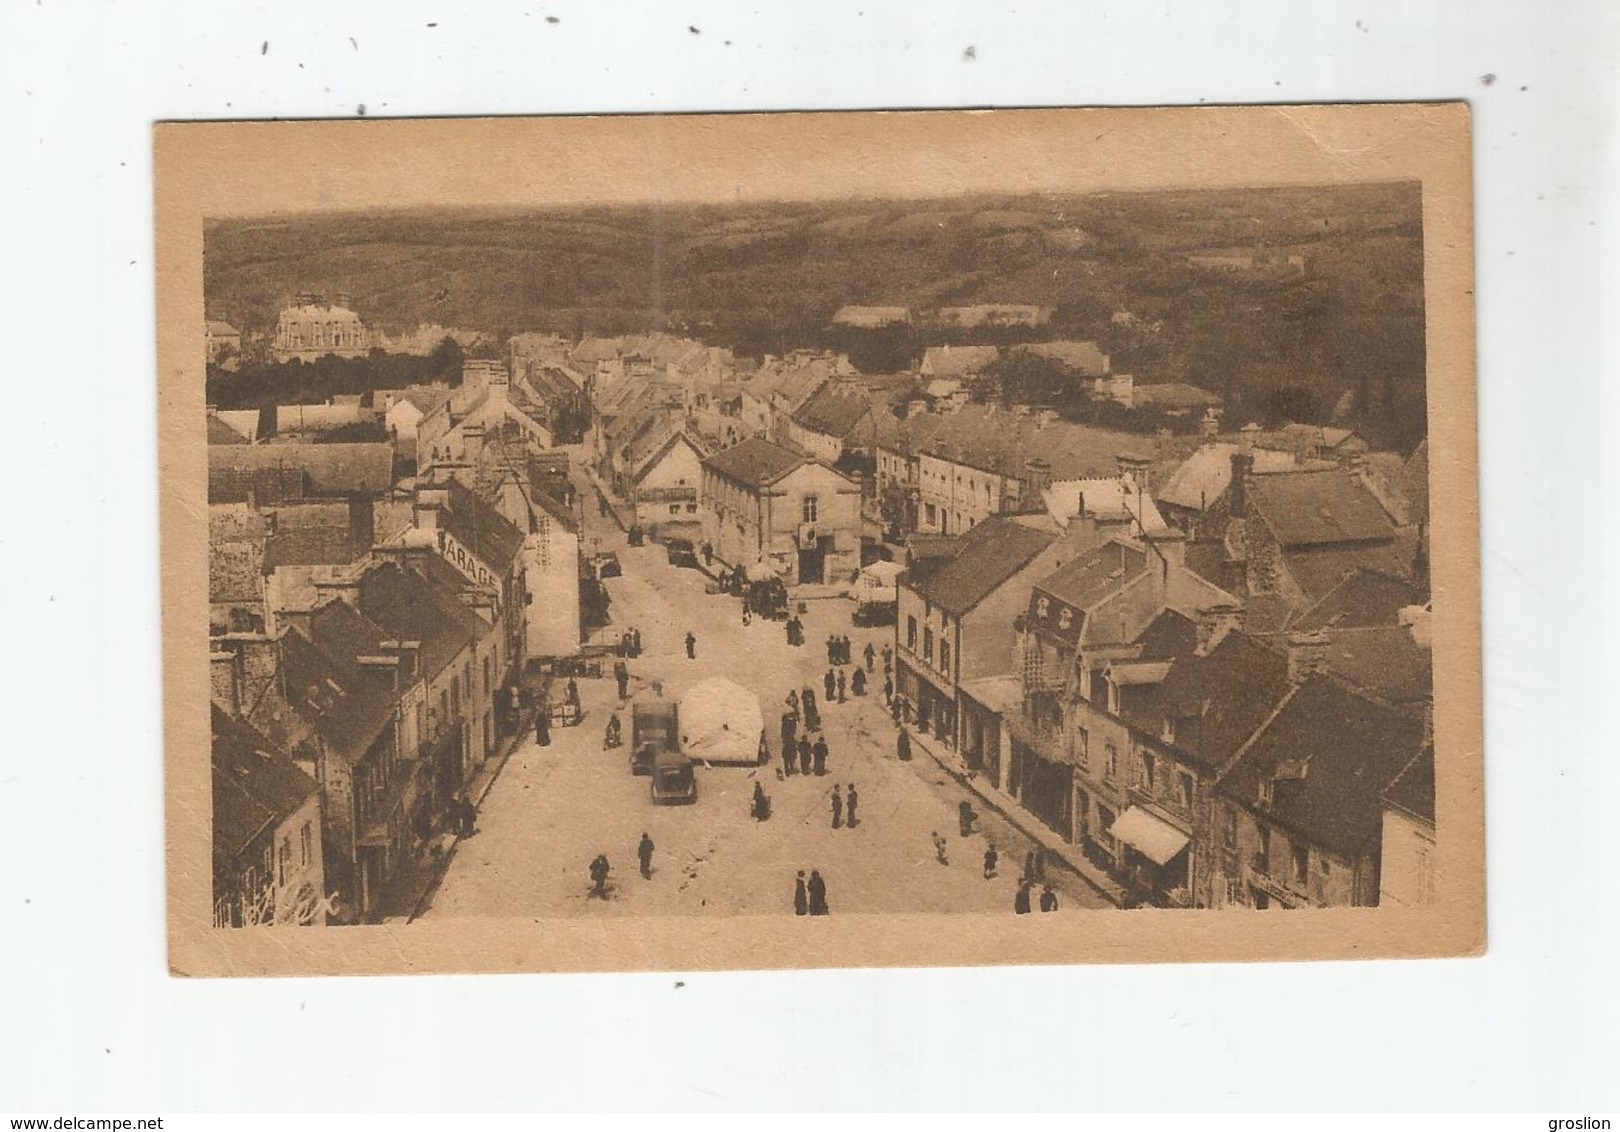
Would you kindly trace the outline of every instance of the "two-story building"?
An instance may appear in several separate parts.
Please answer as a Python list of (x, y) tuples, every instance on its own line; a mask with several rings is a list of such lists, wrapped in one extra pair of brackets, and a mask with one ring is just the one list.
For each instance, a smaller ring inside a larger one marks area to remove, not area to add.
[(1432, 741), (1400, 773), (1384, 792), (1379, 873), (1379, 906), (1426, 907), (1434, 902), (1436, 882), (1436, 842), (1434, 760)]
[(700, 504), (704, 535), (723, 562), (748, 566), (763, 562), (791, 585), (832, 583), (852, 579), (859, 568), (861, 539), (860, 484), (831, 467), (804, 454), (762, 438), (751, 438), (704, 459)]

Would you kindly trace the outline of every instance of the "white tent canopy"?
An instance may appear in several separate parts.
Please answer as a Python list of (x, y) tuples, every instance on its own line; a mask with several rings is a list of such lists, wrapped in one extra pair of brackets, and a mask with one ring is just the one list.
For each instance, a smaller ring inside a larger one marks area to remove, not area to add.
[(691, 759), (708, 763), (732, 763), (753, 765), (757, 762), (760, 740), (764, 726), (762, 711), (756, 694), (726, 678), (714, 677), (699, 682), (682, 695), (679, 706), (682, 748)]
[(887, 561), (877, 561), (862, 569), (850, 589), (850, 595), (859, 603), (892, 603), (898, 600), (897, 578), (905, 570), (901, 564)]

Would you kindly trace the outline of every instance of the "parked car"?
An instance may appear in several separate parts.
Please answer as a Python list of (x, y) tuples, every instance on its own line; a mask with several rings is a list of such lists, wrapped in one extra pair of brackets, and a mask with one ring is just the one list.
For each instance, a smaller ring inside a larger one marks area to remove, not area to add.
[(698, 568), (698, 561), (695, 547), (691, 540), (682, 538), (674, 538), (665, 541), (667, 559), (670, 565), (686, 568)]
[(661, 751), (654, 760), (650, 793), (653, 804), (694, 804), (697, 799), (697, 789), (694, 764), (689, 758), (677, 751)]

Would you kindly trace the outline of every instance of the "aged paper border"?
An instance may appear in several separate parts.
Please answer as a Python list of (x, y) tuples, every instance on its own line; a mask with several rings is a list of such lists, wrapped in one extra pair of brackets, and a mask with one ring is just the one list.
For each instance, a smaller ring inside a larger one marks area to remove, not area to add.
[[(1415, 104), (271, 122), (161, 123), (154, 128), (169, 964), (174, 975), (207, 976), (722, 969), (1292, 960), (1479, 955), (1485, 942), (1485, 863), (1470, 117), (1465, 103)], [(722, 196), (744, 199), (1270, 185), (1418, 179), (1423, 187), (1430, 463), (1438, 851), (1437, 903), (1428, 909), (1329, 909), (1273, 915), (1250, 911), (1108, 911), (1051, 918), (972, 914), (797, 917), (429, 920), (401, 926), (226, 930), (212, 928), (207, 620), (207, 523), (203, 397), (202, 223), (208, 217), (300, 211), (447, 205), (607, 204)]]

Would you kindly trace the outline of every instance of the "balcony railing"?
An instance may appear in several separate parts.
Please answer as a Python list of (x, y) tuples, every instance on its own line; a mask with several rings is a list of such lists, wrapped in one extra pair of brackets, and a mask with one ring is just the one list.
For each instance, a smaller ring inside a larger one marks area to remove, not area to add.
[(646, 487), (638, 489), (635, 494), (637, 501), (646, 503), (693, 502), (697, 501), (697, 488), (690, 486), (676, 486), (672, 487)]

